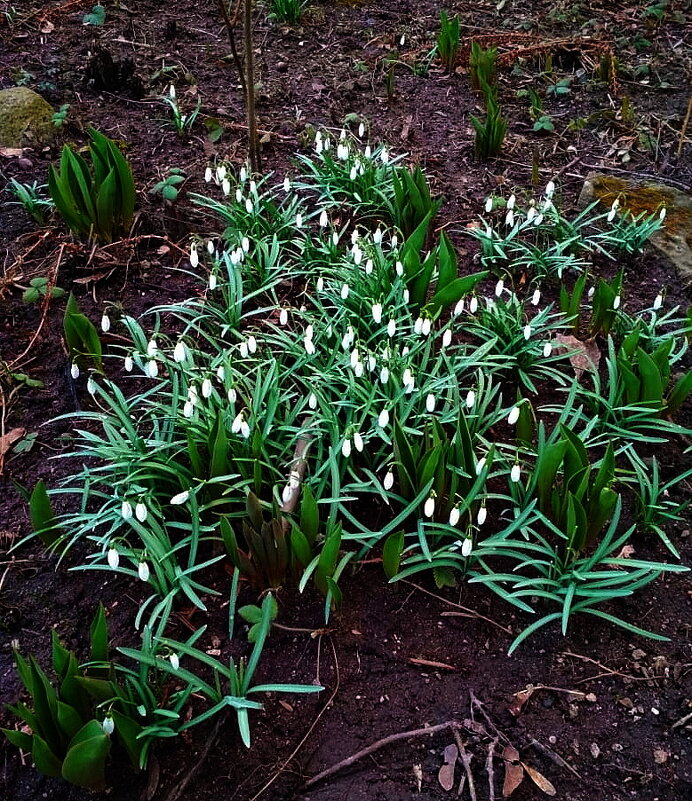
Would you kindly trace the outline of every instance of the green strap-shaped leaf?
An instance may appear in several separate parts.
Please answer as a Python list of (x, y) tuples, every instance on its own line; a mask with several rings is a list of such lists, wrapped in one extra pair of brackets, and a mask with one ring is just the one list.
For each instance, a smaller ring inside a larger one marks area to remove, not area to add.
[(102, 791), (106, 788), (105, 777), (105, 763), (111, 747), (110, 739), (104, 732), (98, 721), (92, 720), (83, 727), (71, 741), (62, 766), (62, 778), (76, 785), (97, 791)]

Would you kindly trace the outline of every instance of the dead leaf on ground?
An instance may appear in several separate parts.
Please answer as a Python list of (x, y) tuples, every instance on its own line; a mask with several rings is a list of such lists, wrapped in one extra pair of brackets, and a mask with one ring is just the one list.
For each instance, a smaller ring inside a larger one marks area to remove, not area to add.
[(631, 545), (625, 545), (618, 554), (617, 557), (619, 559), (627, 559), (631, 557), (635, 552), (635, 548)]
[(428, 660), (423, 658), (409, 658), (408, 660), (410, 663), (427, 667), (455, 671), (458, 669), (456, 667), (449, 664), (432, 660)]
[(18, 427), (12, 429), (6, 434), (0, 438), (0, 456), (4, 456), (10, 449), (14, 443), (23, 438), (26, 432), (25, 428)]
[(413, 765), (413, 773), (416, 781), (417, 789), (419, 793), (421, 792), (423, 777), (422, 765), (417, 763)]
[(520, 760), (520, 756), (517, 749), (510, 745), (504, 748), (502, 755), (505, 765), (505, 774), (503, 788), (503, 797), (507, 798), (513, 793), (522, 782), (524, 777), (524, 770)]
[(21, 148), (0, 148), (0, 156), (8, 158), (12, 158), (21, 157), (25, 151)]
[(449, 744), (444, 751), (444, 763), (441, 767), (438, 773), (438, 780), (440, 784), (445, 791), (450, 791), (454, 784), (454, 774), (455, 766), (458, 756), (458, 747), (454, 744)]
[(525, 690), (520, 691), (514, 694), (514, 700), (507, 710), (515, 717), (518, 717), (527, 701), (531, 698), (536, 688), (532, 685), (528, 685)]
[(526, 772), (532, 780), (539, 788), (544, 793), (549, 796), (555, 796), (557, 791), (556, 790), (552, 783), (537, 770), (529, 765), (522, 762), (521, 764)]
[(564, 348), (557, 347), (556, 350), (566, 350), (571, 352), (569, 360), (575, 372), (575, 376), (579, 381), (584, 371), (597, 372), (601, 357), (601, 352), (594, 338), (587, 339), (582, 341), (571, 335), (565, 335), (559, 333), (555, 335), (555, 340), (565, 346)]

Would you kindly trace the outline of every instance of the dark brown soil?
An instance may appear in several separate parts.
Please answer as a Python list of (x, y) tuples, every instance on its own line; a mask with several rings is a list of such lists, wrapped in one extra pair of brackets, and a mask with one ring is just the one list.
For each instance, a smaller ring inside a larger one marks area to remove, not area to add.
[[(151, 797), (164, 801), (197, 764), (209, 738), (216, 739), (181, 798), (352, 801), (457, 797), (442, 790), (436, 779), (451, 732), (399, 741), (304, 792), (304, 780), (382, 737), (451, 719), (475, 719), (497, 730), (498, 751), (511, 741), (526, 762), (554, 783), (559, 799), (681, 801), (692, 796), (692, 746), (689, 722), (674, 726), (692, 712), (692, 596), (686, 575), (664, 577), (612, 611), (671, 638), (666, 644), (649, 641), (577, 616), (566, 639), (550, 626), (508, 659), (507, 646), (528, 621), (476, 586), (437, 592), (432, 584), (387, 586), (378, 565), (365, 564), (343, 579), (345, 606), (320, 636), (274, 629), (261, 664), (262, 679), (322, 683), (324, 694), (267, 699), (265, 712), (253, 716), (253, 747), (246, 752), (230, 719), (215, 733), (212, 724), (161, 746), (148, 775), (132, 776), (126, 767), (112, 766), (110, 797), (118, 801)], [(299, 28), (268, 22), (264, 5), (255, 13), (264, 168), (284, 173), (307, 125), (341, 127), (345, 114), (356, 112), (371, 122), (373, 135), (424, 164), (446, 201), (441, 218), (470, 265), (474, 248), (465, 233), (489, 191), (520, 189), (556, 176), (566, 205), (573, 204), (590, 168), (651, 176), (685, 188), (691, 179), (689, 136), (677, 154), (688, 95), (685, 2), (669, 2), (662, 23), (646, 10), (657, 4), (636, 0), (619, 3), (508, 0), (446, 3), (447, 10), (460, 12), (463, 38), (492, 33), (501, 52), (500, 98), (511, 128), (502, 157), (487, 163), (475, 162), (469, 115), (479, 111), (462, 57), (457, 73), (447, 77), (434, 62), (426, 76), (412, 70), (433, 47), (439, 7), (433, 0), (311, 3)], [(99, 28), (81, 25), (92, 1), (29, 2), (0, 3), (0, 89), (25, 82), (57, 105), (72, 104), (61, 140), (83, 144), (89, 123), (126, 144), (139, 189), (139, 217), (131, 240), (93, 251), (73, 241), (60, 226), (40, 231), (19, 207), (0, 203), (4, 275), (0, 284), (0, 356), (46, 386), (5, 395), (5, 431), (19, 426), (38, 436), (30, 452), (6, 455), (0, 499), (0, 546), (9, 546), (29, 531), (25, 507), (12, 482), (31, 487), (40, 476), (52, 487), (67, 466), (49, 458), (69, 448), (69, 421), (47, 422), (76, 408), (84, 387), (75, 394), (61, 341), (62, 302), (53, 303), (47, 313), (21, 303), (21, 285), (58, 267), (57, 285), (77, 292), (83, 310), (97, 320), (105, 302), (118, 302), (133, 315), (158, 302), (187, 298), (191, 288), (176, 268), (184, 261), (189, 233), (203, 233), (210, 225), (186, 199), (186, 192), (204, 191), (203, 169), (214, 154), (242, 163), (246, 153), (241, 96), (214, 4), (108, 3), (106, 24)], [(137, 602), (124, 581), (68, 570), (77, 553), (60, 566), (29, 545), (4, 556), (0, 565), (0, 702), (15, 701), (20, 687), (11, 660), (11, 642), (46, 659), (51, 627), (70, 645), (85, 654), (86, 624), (100, 598), (108, 608), (115, 647), (129, 642)], [(82, 801), (87, 793), (40, 776), (3, 741), (0, 799)], [(670, 266), (652, 252), (628, 267), (626, 287), (632, 308), (649, 305), (657, 287), (669, 286), (669, 301), (687, 305), (690, 297)], [(189, 137), (176, 137), (159, 96), (173, 79), (187, 111), (201, 98), (203, 116), (219, 119), (225, 134), (213, 145), (200, 124)], [(544, 87), (545, 52), (553, 52), (551, 81), (573, 76), (570, 94), (547, 97), (543, 105), (555, 122), (554, 134), (534, 133), (522, 87)], [(45, 184), (47, 164), (56, 158), (59, 148), (0, 157), (1, 175)], [(288, 626), (318, 629), (323, 623), (321, 599), (284, 590), (280, 618)], [(180, 200), (169, 207), (147, 191), (172, 167), (184, 168), (187, 178)], [(479, 801), (489, 798), (486, 764), (489, 741), (466, 734)], [(594, 41), (611, 45), (621, 68), (617, 87), (593, 80), (599, 57)], [(519, 61), (526, 33), (561, 42)], [(190, 623), (210, 626), (204, 638), (225, 640), (225, 621), (195, 614)], [(688, 527), (672, 532), (686, 564), (692, 553)], [(528, 777), (512, 797), (518, 801), (544, 797)], [(680, 468), (684, 443), (673, 443), (659, 458)], [(666, 559), (659, 542), (639, 539), (636, 552)], [(508, 711), (529, 684), (536, 690), (516, 716)], [(387, 97), (386, 63), (397, 56), (393, 96)], [(635, 117), (622, 119), (622, 99), (629, 98)], [(482, 616), (450, 616), (460, 604)], [(500, 797), (503, 772), (495, 760), (496, 797)], [(243, 588), (242, 602), (254, 602), (252, 591)], [(580, 131), (567, 128), (576, 119), (586, 120)], [(12, 725), (3, 708), (0, 723)]]

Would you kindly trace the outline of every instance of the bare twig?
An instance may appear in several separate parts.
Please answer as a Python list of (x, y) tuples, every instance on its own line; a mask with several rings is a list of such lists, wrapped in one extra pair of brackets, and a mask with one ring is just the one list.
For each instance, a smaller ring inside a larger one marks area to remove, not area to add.
[(581, 780), (580, 774), (567, 762), (559, 754), (532, 737), (530, 737), (530, 744), (545, 756), (546, 756), (559, 766), (568, 770), (579, 779)]
[[(464, 743), (461, 738), (458, 727), (453, 727), (453, 733), (459, 752), (460, 757), (464, 768), (465, 774), (464, 778), (468, 780), (469, 788), (469, 793), (472, 801), (477, 801), (475, 785), (471, 768), (472, 755), (467, 751)], [(457, 793), (460, 796), (464, 786), (463, 777)]]
[(249, 150), (249, 159), (252, 172), (259, 173), (261, 165), (257, 132), (257, 126), (255, 104), (255, 84), (254, 51), (252, 20), (253, 0), (244, 0), (244, 40), (245, 62), (245, 83), (246, 109), (248, 128)]
[(494, 769), (493, 765), (493, 761), (495, 753), (495, 749), (498, 743), (499, 738), (497, 735), (489, 745), (487, 758), (486, 761), (486, 771), (488, 776), (489, 792), (489, 801), (495, 801)]
[(232, 58), (238, 74), (243, 94), (247, 94), (244, 68), (237, 49), (237, 45), (235, 37), (235, 26), (237, 15), (237, 7), (233, 20), (230, 18), (225, 0), (216, 0), (217, 6), (221, 15), (227, 32)]
[(692, 112), (692, 95), (688, 100), (687, 112), (682, 125), (678, 145), (675, 156), (680, 157), (685, 140), (687, 130)]

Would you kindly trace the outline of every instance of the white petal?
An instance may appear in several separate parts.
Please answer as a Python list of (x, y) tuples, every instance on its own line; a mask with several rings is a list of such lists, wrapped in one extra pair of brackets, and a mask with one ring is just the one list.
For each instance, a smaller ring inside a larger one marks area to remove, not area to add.
[[(78, 380), (80, 373), (80, 369), (76, 362), (72, 362), (70, 370), (70, 373), (73, 380)], [(129, 356), (125, 358), (130, 358)], [(130, 370), (132, 369), (130, 366)]]
[(450, 512), (449, 521), (450, 526), (456, 526), (460, 519), (460, 512), (458, 507), (454, 506)]
[(475, 393), (472, 389), (467, 393), (466, 400), (466, 404), (467, 408), (472, 409), (475, 404)]
[(175, 362), (180, 363), (184, 362), (186, 358), (186, 347), (183, 341), (179, 340), (176, 345), (174, 349), (173, 356)]
[(124, 360), (124, 368), (127, 372), (131, 372), (132, 371), (134, 366), (134, 362), (131, 356), (126, 356)]
[(133, 515), (133, 509), (131, 503), (126, 500), (124, 500), (121, 505), (121, 515), (124, 520), (128, 520), (132, 519)]
[(478, 526), (482, 526), (485, 522), (487, 518), (487, 510), (485, 506), (481, 506), (478, 511), (477, 518), (477, 522)]
[(148, 510), (146, 505), (142, 502), (137, 502), (135, 509), (135, 516), (139, 522), (145, 522), (148, 516)]
[(540, 290), (536, 289), (533, 294), (531, 300), (532, 305), (536, 306), (540, 302), (541, 294)]
[(117, 568), (119, 564), (119, 555), (118, 551), (114, 548), (110, 548), (107, 553), (107, 561), (108, 565), (112, 568)]
[(426, 400), (426, 408), (429, 413), (431, 413), (434, 411), (436, 403), (436, 396), (432, 393), (428, 393)]
[(107, 314), (103, 314), (101, 321), (101, 328), (104, 333), (109, 333), (111, 326), (111, 322), (109, 317)]
[(385, 476), (383, 483), (383, 488), (387, 491), (391, 490), (394, 484), (394, 474), (390, 469)]
[(141, 561), (138, 566), (138, 575), (141, 581), (146, 582), (149, 580), (150, 574), (150, 570), (148, 565), (145, 561)]
[(170, 505), (181, 505), (186, 503), (189, 498), (190, 494), (189, 490), (186, 490), (177, 494), (170, 499)]
[(443, 334), (442, 341), (442, 347), (444, 348), (448, 347), (451, 343), (452, 339), (452, 334), (451, 329), (446, 329)]
[(315, 393), (311, 393), (309, 396), (308, 401), (308, 405), (310, 409), (314, 410), (317, 408), (318, 402), (317, 395), (316, 397)]
[(147, 364), (146, 368), (146, 372), (149, 377), (154, 378), (158, 377), (158, 363), (154, 360), (150, 360)]
[(521, 469), (519, 464), (514, 464), (511, 470), (510, 474), (510, 478), (513, 483), (519, 482), (521, 475)]
[(342, 454), (345, 458), (349, 457), (351, 453), (351, 439), (345, 439), (342, 444), (341, 450)]
[(396, 331), (396, 322), (394, 319), (390, 319), (387, 326), (387, 333), (390, 338), (394, 336)]
[(429, 496), (426, 501), (424, 507), (424, 516), (429, 518), (433, 517), (435, 510), (435, 500), (433, 496)]
[[(472, 552), (473, 544), (471, 538), (465, 538), (463, 542), (461, 552), (464, 557), (468, 557)], [(479, 525), (481, 525), (480, 518), (480, 510), (479, 513)], [(482, 519), (485, 520), (485, 517)]]
[(389, 416), (389, 411), (385, 408), (379, 413), (377, 423), (379, 427), (384, 428), (389, 424), (390, 414)]
[(205, 378), (202, 383), (201, 389), (201, 393), (204, 398), (209, 398), (212, 393), (212, 384), (211, 379)]
[(361, 434), (358, 432), (354, 432), (353, 437), (353, 443), (355, 447), (358, 452), (363, 452), (364, 448), (364, 443)]
[(511, 409), (507, 419), (507, 423), (511, 426), (511, 425), (515, 425), (519, 418), (520, 414), (520, 410), (518, 406), (516, 406)]

